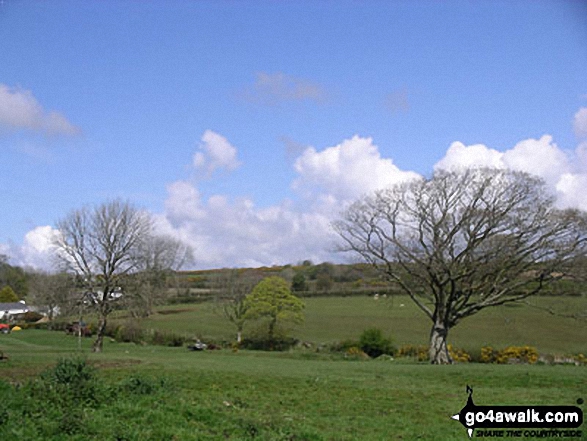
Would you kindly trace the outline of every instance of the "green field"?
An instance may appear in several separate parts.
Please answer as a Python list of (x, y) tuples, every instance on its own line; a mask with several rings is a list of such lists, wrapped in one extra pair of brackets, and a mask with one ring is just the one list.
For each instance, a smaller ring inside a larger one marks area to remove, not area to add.
[[(111, 440), (411, 440), (468, 440), (464, 427), (449, 418), (466, 404), (465, 385), (473, 386), (476, 405), (521, 405), (576, 405), (578, 398), (587, 399), (587, 366), (576, 366), (463, 364), (448, 366), (433, 366), (407, 359), (353, 361), (308, 349), (277, 353), (223, 350), (192, 353), (186, 349), (122, 343), (107, 339), (102, 355), (89, 353), (91, 339), (83, 339), (79, 350), (77, 339), (60, 332), (26, 330), (0, 336), (0, 348), (10, 359), (0, 362), (0, 425), (0, 439)], [(292, 331), (295, 336), (316, 344), (357, 337), (364, 328), (376, 325), (395, 338), (396, 344), (412, 343), (425, 344), (429, 326), (425, 319), (406, 299), (382, 300), (355, 298), (307, 298), (306, 323)], [(561, 354), (585, 351), (587, 343), (585, 323), (569, 318), (551, 316), (543, 311), (524, 307), (505, 307), (487, 311), (457, 327), (450, 340), (458, 346), (534, 344), (542, 351)], [(97, 370), (107, 398), (92, 406), (81, 403), (73, 418), (58, 405), (43, 405), (47, 392), (37, 393), (39, 403), (23, 398), (27, 382), (60, 358), (82, 353)], [(211, 303), (162, 308), (178, 312), (158, 314), (143, 322), (144, 327), (217, 338), (230, 337), (230, 328), (214, 311)], [(565, 298), (567, 310), (577, 310), (585, 306), (581, 298)], [(536, 300), (544, 307), (556, 304), (557, 299), (544, 298)], [(23, 384), (18, 389), (9, 384)]]
[[(561, 314), (554, 316), (540, 309), (522, 305), (512, 305), (486, 309), (457, 325), (449, 334), (449, 342), (458, 347), (475, 351), (485, 345), (500, 347), (512, 345), (534, 345), (540, 352), (558, 354), (587, 353), (587, 322), (564, 316), (587, 309), (587, 297), (538, 297), (531, 300), (532, 304), (544, 308), (552, 308)], [(326, 297), (306, 299), (305, 323), (292, 330), (293, 335), (301, 340), (317, 344), (357, 338), (365, 328), (378, 327), (393, 338), (396, 344), (427, 344), (431, 323), (407, 296), (396, 296), (392, 298), (375, 300), (371, 297)], [(222, 339), (229, 340), (234, 338), (232, 326), (216, 311), (213, 302), (193, 305), (181, 305), (162, 308), (165, 314), (157, 314), (142, 322), (144, 329), (157, 329), (182, 333), (188, 337), (198, 336), (202, 338)]]

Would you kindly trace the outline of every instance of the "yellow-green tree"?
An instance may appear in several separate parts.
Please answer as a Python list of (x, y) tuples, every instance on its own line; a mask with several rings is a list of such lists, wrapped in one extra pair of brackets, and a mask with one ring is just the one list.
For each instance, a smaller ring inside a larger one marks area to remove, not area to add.
[(19, 298), (11, 287), (7, 285), (0, 289), (0, 302), (5, 303), (9, 303), (18, 302)]
[(274, 337), (276, 327), (279, 322), (287, 321), (295, 323), (299, 323), (303, 322), (303, 310), (305, 306), (302, 301), (291, 293), (287, 282), (284, 278), (273, 276), (264, 279), (255, 286), (250, 294), (245, 298), (246, 314), (247, 318), (254, 319), (266, 318), (269, 320), (268, 325), (268, 337), (271, 341)]

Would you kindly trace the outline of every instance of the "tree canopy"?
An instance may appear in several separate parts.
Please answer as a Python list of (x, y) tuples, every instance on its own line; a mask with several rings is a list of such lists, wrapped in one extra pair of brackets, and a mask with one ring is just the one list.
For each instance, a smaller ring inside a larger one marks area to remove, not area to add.
[(265, 318), (269, 319), (268, 328), (268, 338), (273, 340), (277, 322), (288, 321), (299, 323), (303, 321), (303, 315), (304, 303), (297, 297), (291, 294), (287, 281), (280, 277), (273, 276), (265, 278), (254, 287), (252, 291), (245, 299), (246, 317), (252, 319)]
[(29, 289), (28, 286), (28, 280), (26, 272), (21, 267), (8, 264), (8, 257), (4, 255), (0, 254), (0, 288), (4, 286), (10, 286), (19, 298), (25, 298), (28, 294)]
[(497, 169), (476, 168), (454, 171), (437, 171), (431, 178), (408, 181), (364, 197), (353, 204), (334, 226), (341, 238), (341, 250), (357, 253), (385, 274), (389, 280), (402, 288), (433, 323), (430, 338), (430, 360), (434, 363), (451, 363), (445, 340), (449, 330), (462, 320), (488, 307), (521, 300), (537, 293), (550, 283), (565, 277), (578, 257), (585, 256), (587, 234), (587, 215), (582, 211), (557, 209), (542, 180), (521, 172)]
[(10, 286), (7, 285), (0, 289), (0, 303), (11, 303), (18, 302), (19, 298), (14, 291)]

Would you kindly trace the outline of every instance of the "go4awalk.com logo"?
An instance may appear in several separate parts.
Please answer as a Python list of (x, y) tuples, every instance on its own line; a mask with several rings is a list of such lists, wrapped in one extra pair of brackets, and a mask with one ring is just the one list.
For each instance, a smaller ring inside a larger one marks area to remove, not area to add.
[[(579, 429), (583, 422), (583, 412), (578, 406), (478, 406), (474, 404), (472, 396), (473, 391), (471, 387), (467, 386), (468, 399), (466, 405), (456, 414), (451, 417), (465, 426), (470, 439), (475, 432), (475, 437), (520, 437), (543, 438), (581, 438), (583, 432)], [(579, 399), (577, 404), (582, 404), (583, 400)]]

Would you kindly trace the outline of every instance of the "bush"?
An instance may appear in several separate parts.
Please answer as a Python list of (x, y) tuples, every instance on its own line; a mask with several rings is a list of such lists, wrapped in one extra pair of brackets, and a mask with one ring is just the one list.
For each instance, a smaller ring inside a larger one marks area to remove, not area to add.
[(378, 357), (383, 354), (391, 355), (393, 356), (396, 350), (391, 339), (384, 337), (382, 331), (376, 328), (365, 329), (361, 335), (359, 341), (361, 350), (371, 357), (374, 358)]
[(349, 339), (334, 343), (329, 346), (329, 350), (333, 352), (341, 352), (345, 353), (351, 348), (356, 347), (356, 348), (360, 347), (360, 343), (359, 342), (355, 340), (354, 340)]
[(402, 345), (397, 352), (397, 357), (411, 357), (415, 358), (419, 361), (427, 361), (429, 358), (428, 350), (428, 346), (422, 345)]
[(364, 352), (361, 348), (357, 347), (350, 347), (349, 349), (345, 351), (345, 359), (354, 360), (361, 360), (370, 359), (369, 355)]
[(137, 322), (133, 321), (129, 321), (123, 326), (121, 326), (116, 329), (114, 336), (115, 339), (120, 342), (125, 342), (140, 343), (144, 341), (144, 333), (140, 326)]
[(459, 363), (463, 363), (470, 362), (472, 359), (471, 355), (464, 350), (464, 349), (455, 348), (451, 345), (449, 344), (447, 348), (448, 348), (449, 354), (453, 361)]
[(501, 350), (496, 350), (489, 346), (481, 348), (481, 357), (480, 362), (485, 363), (510, 364), (514, 363), (533, 364), (537, 362), (539, 357), (536, 348), (529, 346), (511, 346)]
[(179, 347), (185, 345), (186, 339), (184, 336), (170, 332), (164, 332), (155, 330), (151, 336), (150, 341), (151, 344), (164, 346)]
[(85, 359), (79, 358), (65, 358), (59, 360), (56, 366), (43, 372), (38, 380), (31, 385), (33, 391), (56, 404), (67, 407), (76, 403), (83, 403), (87, 405), (97, 405), (101, 400), (101, 396), (105, 391), (101, 388), (97, 378), (96, 371), (92, 366), (88, 365)]

